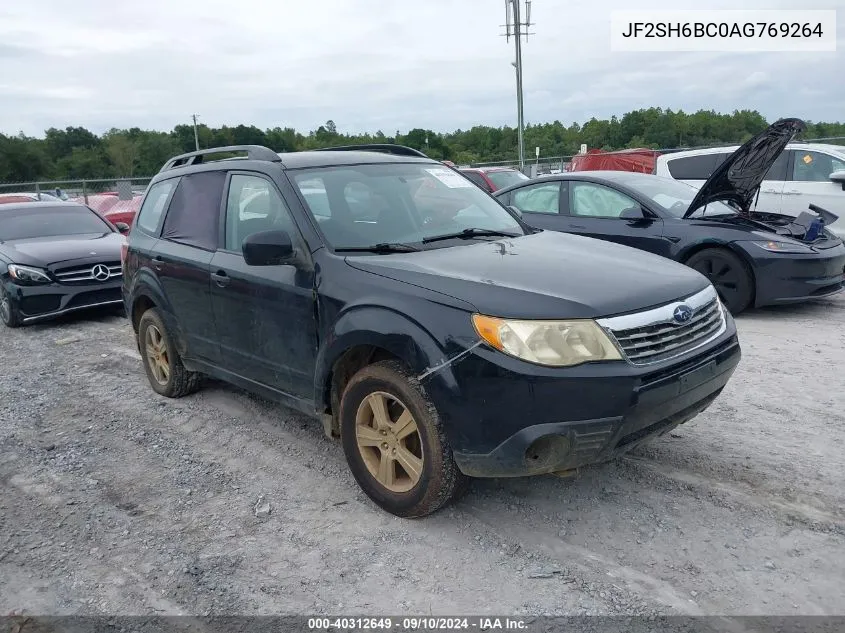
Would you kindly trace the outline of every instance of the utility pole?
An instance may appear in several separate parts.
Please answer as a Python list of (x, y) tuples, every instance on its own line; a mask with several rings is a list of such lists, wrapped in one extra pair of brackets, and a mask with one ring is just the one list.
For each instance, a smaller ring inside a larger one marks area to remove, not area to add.
[(194, 135), (195, 139), (195, 145), (196, 151), (199, 151), (198, 133), (197, 124), (197, 114), (192, 114), (193, 126)]
[(524, 142), (523, 93), (522, 78), (522, 37), (530, 35), (528, 31), (530, 26), (531, 0), (525, 0), (525, 22), (521, 16), (521, 0), (505, 0), (506, 14), (505, 35), (507, 42), (513, 35), (515, 43), (515, 60), (512, 64), (516, 70), (517, 110), (518, 128), (518, 142), (519, 164), (521, 170), (525, 169)]

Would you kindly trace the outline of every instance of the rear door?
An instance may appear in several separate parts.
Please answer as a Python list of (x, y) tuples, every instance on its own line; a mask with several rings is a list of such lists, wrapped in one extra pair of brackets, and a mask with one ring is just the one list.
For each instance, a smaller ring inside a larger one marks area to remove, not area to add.
[[(280, 191), (266, 175), (255, 172), (232, 172), (228, 183), (225, 210), (225, 229), (221, 244), (211, 260), (213, 308), (221, 350), (223, 368), (249, 380), (268, 386), (298, 399), (313, 399), (313, 378), (317, 350), (314, 283), (314, 275), (305, 244)], [(242, 242), (251, 234), (269, 230), (283, 230), (289, 233), (297, 255), (290, 263), (270, 266), (248, 266), (242, 254)]]
[(186, 356), (208, 361), (216, 364), (220, 357), (211, 299), (210, 264), (218, 243), (223, 189), (227, 174), (222, 171), (208, 171), (182, 176), (171, 198), (158, 241), (154, 246), (151, 264), (156, 273), (173, 312), (175, 323), (187, 345)]
[(639, 219), (625, 219), (619, 216), (627, 209), (642, 209), (642, 205), (631, 197), (605, 185), (583, 181), (570, 181), (569, 194), (567, 232), (605, 240), (667, 256), (669, 246), (663, 239), (663, 221), (655, 217), (647, 217)]

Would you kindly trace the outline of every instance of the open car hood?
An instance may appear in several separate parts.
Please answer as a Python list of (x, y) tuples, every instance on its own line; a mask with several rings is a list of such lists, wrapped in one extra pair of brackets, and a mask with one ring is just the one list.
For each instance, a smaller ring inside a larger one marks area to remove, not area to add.
[(685, 218), (690, 216), (697, 210), (710, 203), (719, 201), (734, 203), (744, 213), (748, 213), (760, 185), (768, 171), (789, 142), (800, 132), (804, 131), (806, 127), (803, 121), (793, 118), (778, 120), (763, 132), (746, 142), (717, 167), (708, 180), (703, 184), (684, 215)]

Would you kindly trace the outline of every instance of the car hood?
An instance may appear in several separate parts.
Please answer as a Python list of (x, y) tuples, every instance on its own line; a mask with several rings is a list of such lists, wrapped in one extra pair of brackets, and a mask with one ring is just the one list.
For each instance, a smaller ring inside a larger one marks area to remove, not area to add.
[(120, 260), (120, 247), (125, 238), (118, 233), (106, 233), (104, 234), (90, 234), (70, 236), (59, 236), (7, 241), (0, 244), (0, 251), (14, 263), (43, 267), (68, 261), (83, 259), (91, 259), (101, 255), (103, 260), (111, 259)]
[(707, 287), (709, 281), (696, 271), (665, 258), (617, 244), (548, 230), (521, 237), (471, 243), (419, 252), (373, 256), (349, 256), (346, 261), (352, 267), (469, 302), (477, 311), (493, 316), (542, 319), (593, 318), (640, 310), (687, 297)]
[(718, 201), (735, 203), (744, 213), (749, 211), (758, 189), (769, 169), (787, 145), (797, 133), (804, 131), (806, 127), (803, 121), (793, 118), (778, 120), (764, 131), (746, 142), (717, 167), (710, 177), (701, 187), (683, 217), (689, 217), (698, 209), (710, 203)]

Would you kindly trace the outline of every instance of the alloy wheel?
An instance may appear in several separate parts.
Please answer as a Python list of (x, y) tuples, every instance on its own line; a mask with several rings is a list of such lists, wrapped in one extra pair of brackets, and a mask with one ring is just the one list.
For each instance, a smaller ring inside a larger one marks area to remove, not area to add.
[(171, 375), (171, 370), (168, 351), (166, 341), (157, 327), (151, 324), (147, 327), (145, 338), (145, 351), (150, 369), (155, 380), (162, 386), (166, 385)]
[(375, 480), (389, 491), (396, 493), (408, 492), (418, 483), (423, 472), (424, 458), (421, 438), (417, 424), (409, 409), (394, 396), (384, 392), (372, 392), (361, 402), (356, 415), (356, 440), (359, 451), (366, 467)]

